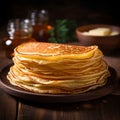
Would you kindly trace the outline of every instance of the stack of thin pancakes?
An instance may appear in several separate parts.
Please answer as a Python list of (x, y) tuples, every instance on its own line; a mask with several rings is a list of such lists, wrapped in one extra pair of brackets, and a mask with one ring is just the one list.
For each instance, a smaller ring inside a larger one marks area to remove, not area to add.
[(14, 49), (14, 55), (13, 59), (14, 65), (10, 67), (7, 77), (11, 84), (27, 90), (30, 91), (37, 93), (62, 94), (64, 94), (83, 93), (101, 86), (105, 85), (110, 74), (108, 67), (108, 65), (103, 59), (103, 54), (100, 49), (99, 50), (97, 45), (89, 46), (82, 46), (63, 44), (50, 43), (38, 42), (27, 42), (29, 43), (24, 43), (20, 45)]

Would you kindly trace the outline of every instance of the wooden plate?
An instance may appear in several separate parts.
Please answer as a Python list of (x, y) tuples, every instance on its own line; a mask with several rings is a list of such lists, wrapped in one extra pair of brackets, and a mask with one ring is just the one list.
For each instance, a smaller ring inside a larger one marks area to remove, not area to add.
[(63, 103), (73, 102), (86, 101), (96, 99), (107, 95), (113, 93), (111, 92), (115, 89), (117, 82), (117, 75), (115, 69), (109, 66), (109, 69), (111, 73), (111, 77), (108, 78), (108, 80), (107, 84), (102, 87), (99, 87), (95, 89), (88, 92), (78, 94), (66, 95), (62, 95), (40, 94), (35, 93), (27, 91), (15, 86), (11, 85), (6, 77), (7, 74), (11, 65), (9, 65), (5, 67), (0, 73), (0, 86), (4, 91), (13, 96), (21, 99), (30, 101), (35, 102), (52, 103), (60, 103), (58, 102)]

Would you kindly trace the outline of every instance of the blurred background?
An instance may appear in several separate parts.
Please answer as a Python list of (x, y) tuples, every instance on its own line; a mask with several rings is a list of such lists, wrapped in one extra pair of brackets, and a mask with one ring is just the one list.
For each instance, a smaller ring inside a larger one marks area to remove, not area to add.
[[(114, 0), (115, 1), (103, 0), (8, 0), (1, 0), (0, 7), (0, 51), (2, 50), (1, 46), (3, 46), (2, 42), (5, 43), (7, 42), (5, 41), (10, 39), (6, 39), (4, 42), (3, 38), (6, 37), (7, 27), (8, 22), (10, 19), (19, 18), (27, 18), (29, 14), (32, 10), (40, 10), (44, 9), (48, 11), (49, 19), (49, 24), (54, 25), (55, 21), (58, 19), (71, 19), (76, 21), (78, 26), (82, 25), (97, 24), (108, 24), (113, 25), (120, 26), (120, 15), (119, 13), (120, 9), (118, 1)], [(10, 45), (11, 45), (14, 43), (12, 42)], [(9, 45), (10, 49), (12, 49)]]
[(81, 25), (93, 23), (102, 23), (109, 24), (120, 25), (120, 17), (119, 10), (120, 8), (118, 2), (114, 0), (115, 1), (103, 0), (12, 0), (8, 1), (6, 0), (2, 0), (2, 1), (0, 4), (0, 27), (3, 27), (7, 23), (9, 19), (14, 18), (23, 18), (27, 16), (29, 11), (33, 9), (44, 9), (48, 10), (50, 18), (50, 21), (53, 22), (56, 20), (54, 19), (63, 18), (73, 19), (77, 20), (78, 24)]

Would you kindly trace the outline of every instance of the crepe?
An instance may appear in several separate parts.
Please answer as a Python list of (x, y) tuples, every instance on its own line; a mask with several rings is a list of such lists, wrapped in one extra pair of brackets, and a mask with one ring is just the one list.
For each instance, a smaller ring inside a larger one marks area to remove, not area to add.
[(107, 79), (110, 75), (110, 73), (108, 69), (108, 64), (103, 59), (103, 54), (101, 50), (99, 49), (97, 45), (89, 46), (81, 46), (65, 44), (48, 43), (42, 42), (30, 42), (28, 43), (24, 43), (20, 45), (14, 49), (14, 54), (13, 61), (14, 65), (10, 67), (10, 71), (8, 73), (7, 77), (11, 84), (19, 87), (33, 92), (43, 94), (41, 93), (54, 94), (70, 94), (81, 93), (86, 92), (90, 90), (95, 89), (104, 85), (107, 83)]

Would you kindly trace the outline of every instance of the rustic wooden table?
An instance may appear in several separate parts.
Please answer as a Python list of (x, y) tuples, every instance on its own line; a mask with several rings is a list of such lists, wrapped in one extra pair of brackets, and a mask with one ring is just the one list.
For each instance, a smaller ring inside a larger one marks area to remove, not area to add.
[[(11, 96), (7, 93), (1, 88), (0, 89), (0, 120), (120, 120), (120, 90), (118, 85), (118, 89), (116, 89), (113, 93), (97, 99), (88, 101), (83, 101), (72, 103), (38, 103), (21, 100), (12, 96)], [(120, 79), (120, 57), (118, 56), (105, 56), (105, 58), (104, 58), (108, 63), (111, 66), (115, 69), (118, 75), (118, 79)], [(11, 60), (7, 59), (3, 51), (0, 51), (0, 72), (6, 66), (11, 63)]]

